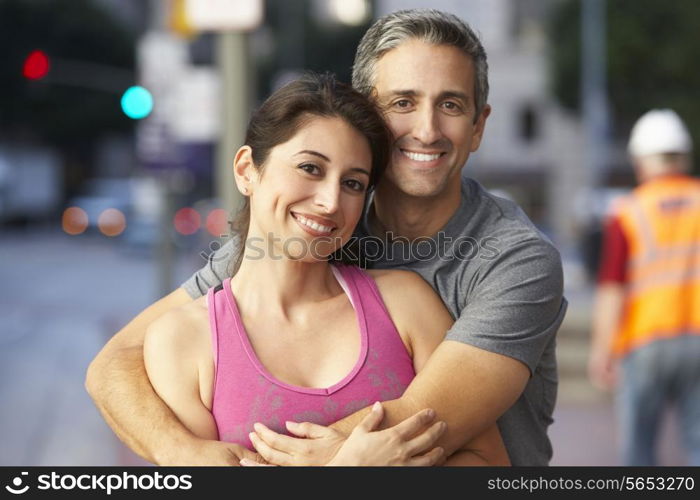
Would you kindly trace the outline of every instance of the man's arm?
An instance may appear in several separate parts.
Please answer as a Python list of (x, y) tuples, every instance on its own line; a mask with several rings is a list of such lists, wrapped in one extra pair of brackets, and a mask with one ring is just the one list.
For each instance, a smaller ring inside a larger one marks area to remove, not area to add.
[(159, 465), (238, 465), (241, 455), (253, 461), (261, 461), (258, 455), (226, 442), (202, 439), (195, 436), (182, 424), (168, 406), (158, 397), (149, 380), (145, 367), (143, 353), (143, 343), (149, 325), (163, 314), (192, 300), (184, 290), (180, 288), (148, 307), (111, 339), (89, 366), (86, 379), (86, 388), (108, 424), (119, 438), (133, 451), (146, 460)]
[(608, 282), (600, 284), (597, 288), (593, 311), (591, 348), (588, 369), (591, 383), (601, 389), (609, 389), (616, 384), (616, 364), (613, 349), (614, 338), (623, 316), (625, 300), (625, 287), (622, 283)]
[(447, 466), (511, 466), (510, 458), (506, 450), (497, 423), (490, 427), (450, 456), (448, 458), (444, 465)]
[[(208, 289), (221, 283), (227, 275), (227, 264), (241, 249), (235, 236), (207, 258), (206, 264), (181, 287), (144, 310), (109, 341), (89, 366), (86, 379), (86, 388), (107, 422), (120, 439), (135, 452), (147, 460), (158, 464), (185, 465), (222, 465), (238, 463), (237, 458), (230, 453), (230, 444), (200, 439), (192, 435), (154, 391), (146, 373), (143, 356), (143, 346), (147, 328), (155, 320), (170, 310), (191, 302), (193, 297), (203, 294)], [(257, 455), (251, 454), (254, 459), (258, 459)]]
[[(423, 369), (410, 384), (401, 398), (383, 403), (386, 413), (381, 427), (392, 426), (425, 408), (432, 408), (436, 413), (438, 419), (447, 423), (447, 429), (438, 442), (448, 456), (472, 440), (488, 428), (519, 398), (529, 378), (528, 367), (510, 357), (488, 352), (460, 342), (444, 341), (434, 352)], [(364, 409), (331, 425), (338, 430), (348, 435), (369, 410)], [(465, 384), (455, 383), (460, 380), (469, 382)]]
[[(376, 275), (388, 271), (374, 271), (377, 284), (385, 304), (399, 331), (404, 331), (409, 336), (416, 377), (420, 385), (425, 378), (422, 373), (439, 347), (443, 344), (446, 332), (453, 326), (454, 322), (439, 296), (428, 283), (415, 273), (404, 271), (393, 271), (388, 276)], [(459, 451), (453, 454), (451, 449), (447, 449), (448, 463), (492, 465), (508, 463), (508, 457), (494, 419), (491, 424), (484, 427), (483, 432), (477, 431), (473, 434), (466, 433), (457, 444)], [(403, 397), (408, 397), (408, 401), (420, 402), (425, 399), (420, 393), (416, 393), (415, 379), (407, 389)], [(471, 375), (452, 371), (451, 375), (456, 380), (469, 381), (475, 378)], [(433, 405), (439, 395), (419, 409), (426, 408), (437, 410)], [(385, 416), (383, 425), (391, 427), (395, 421)], [(409, 415), (413, 414), (410, 403), (402, 405)], [(444, 420), (443, 412), (437, 411), (438, 420)], [(443, 400), (459, 400), (448, 394)], [(405, 419), (400, 412), (397, 416), (398, 422)], [(463, 415), (462, 410), (457, 409), (458, 415)], [(480, 394), (475, 392), (474, 397), (479, 398)]]
[(606, 390), (614, 386), (616, 382), (616, 362), (613, 350), (614, 339), (623, 318), (625, 304), (628, 254), (628, 244), (622, 227), (617, 217), (613, 214), (605, 221), (603, 242), (600, 258), (600, 267), (598, 271), (598, 282), (593, 309), (592, 324), (592, 335), (588, 369), (589, 379), (594, 386)]
[(143, 343), (148, 326), (163, 314), (192, 300), (183, 288), (179, 288), (147, 308), (110, 339), (89, 366), (86, 378), (86, 389), (109, 425), (117, 435), (127, 446), (146, 460), (156, 463), (177, 463), (177, 449), (191, 443), (193, 436), (179, 421), (165, 403), (157, 396), (150, 383), (145, 369), (143, 357)]

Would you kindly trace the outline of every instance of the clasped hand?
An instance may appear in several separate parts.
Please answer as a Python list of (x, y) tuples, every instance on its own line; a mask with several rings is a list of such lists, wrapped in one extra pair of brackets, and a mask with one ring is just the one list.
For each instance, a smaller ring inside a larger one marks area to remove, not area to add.
[[(426, 428), (436, 417), (433, 410), (423, 410), (392, 427), (382, 430), (376, 430), (383, 419), (384, 413), (382, 405), (377, 401), (372, 409), (353, 430), (348, 436), (332, 428), (306, 422), (302, 423), (286, 422), (286, 428), (293, 436), (279, 434), (259, 423), (254, 424), (255, 431), (250, 434), (251, 441), (257, 452), (271, 465), (290, 466), (428, 466), (434, 465), (444, 458), (444, 449), (433, 446), (446, 429), (445, 422), (436, 422)], [(243, 458), (240, 465), (249, 466), (263, 465)]]

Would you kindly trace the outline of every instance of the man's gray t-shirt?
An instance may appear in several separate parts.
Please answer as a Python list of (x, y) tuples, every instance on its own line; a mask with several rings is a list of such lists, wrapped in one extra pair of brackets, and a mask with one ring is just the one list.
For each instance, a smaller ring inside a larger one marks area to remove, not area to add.
[[(552, 455), (552, 447), (547, 435), (556, 399), (558, 380), (555, 353), (555, 336), (565, 314), (567, 304), (563, 296), (563, 275), (559, 253), (513, 202), (493, 196), (472, 179), (464, 178), (462, 182), (462, 200), (459, 209), (436, 236), (410, 242), (397, 236), (385, 240), (371, 235), (366, 218), (355, 231), (368, 267), (411, 270), (421, 275), (439, 294), (456, 322), (445, 337), (517, 359), (529, 368), (531, 377), (523, 393), (516, 402), (497, 422), (513, 465), (547, 465)], [(238, 240), (231, 240), (210, 257), (206, 265), (181, 286), (193, 297), (200, 296), (227, 277), (231, 258), (239, 249)]]

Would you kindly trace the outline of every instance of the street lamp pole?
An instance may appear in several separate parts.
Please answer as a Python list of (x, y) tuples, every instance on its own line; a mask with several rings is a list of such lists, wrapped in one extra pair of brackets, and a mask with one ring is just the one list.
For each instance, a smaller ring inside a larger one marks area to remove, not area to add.
[(581, 2), (582, 42), (582, 93), (581, 100), (586, 143), (584, 150), (585, 180), (583, 185), (591, 192), (600, 185), (604, 178), (608, 151), (608, 138), (609, 118), (606, 85), (606, 0), (585, 0)]
[(229, 213), (240, 205), (242, 197), (235, 187), (233, 175), (233, 161), (236, 151), (243, 143), (245, 137), (250, 89), (250, 75), (247, 45), (247, 36), (244, 32), (230, 31), (225, 31), (217, 34), (217, 56), (222, 82), (221, 88), (222, 110), (221, 134), (218, 142), (215, 175), (215, 194), (221, 204)]

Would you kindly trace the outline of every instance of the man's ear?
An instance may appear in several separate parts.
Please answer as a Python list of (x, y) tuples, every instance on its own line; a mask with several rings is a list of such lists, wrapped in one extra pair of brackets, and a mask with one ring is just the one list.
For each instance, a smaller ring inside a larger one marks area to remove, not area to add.
[(249, 146), (245, 145), (239, 148), (234, 158), (233, 168), (235, 181), (238, 189), (245, 197), (252, 194), (254, 181), (257, 177), (258, 173), (252, 157), (252, 150)]
[(485, 124), (487, 119), (490, 114), (492, 109), (489, 104), (485, 104), (484, 108), (474, 124), (474, 133), (472, 137), (472, 141), (470, 151), (475, 152), (479, 148), (483, 135), (485, 128)]

